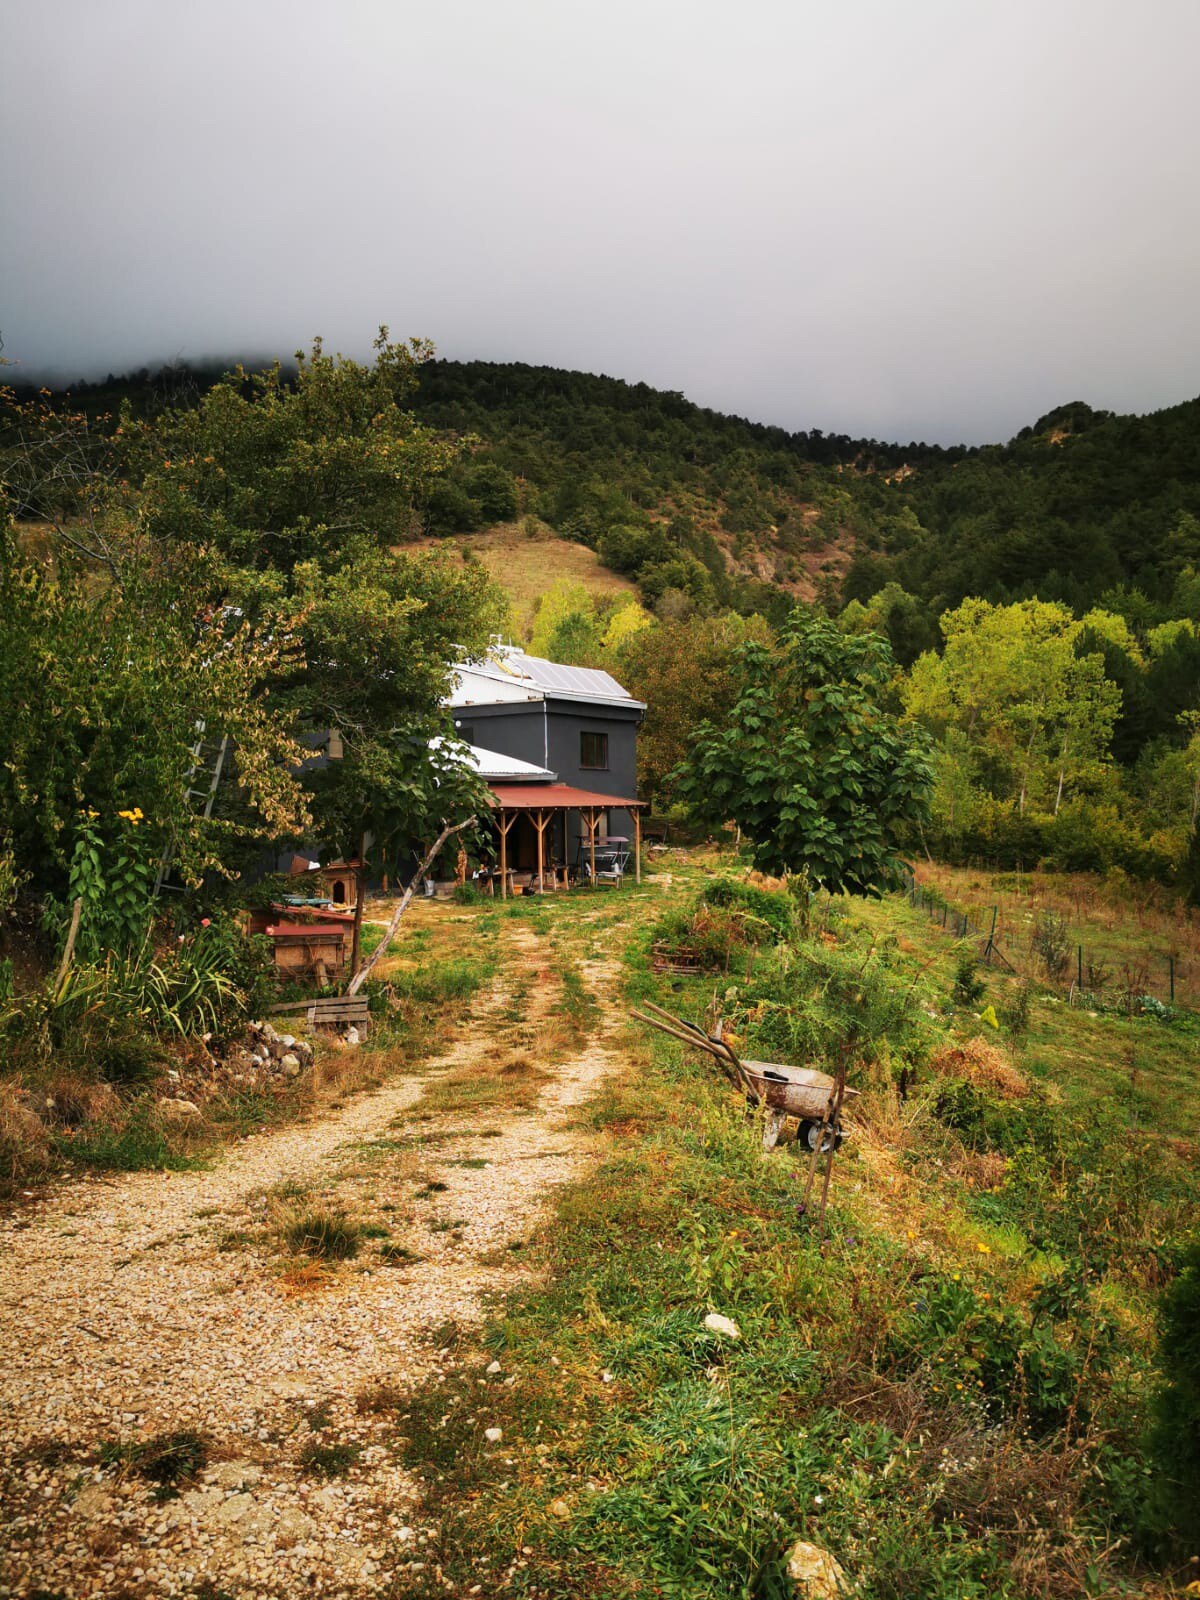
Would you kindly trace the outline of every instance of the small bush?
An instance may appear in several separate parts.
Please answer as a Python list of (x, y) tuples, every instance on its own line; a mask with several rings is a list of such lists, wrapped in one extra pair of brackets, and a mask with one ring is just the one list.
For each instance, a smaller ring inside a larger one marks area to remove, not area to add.
[(1042, 910), (1036, 917), (1032, 937), (1032, 948), (1041, 961), (1047, 976), (1053, 982), (1061, 981), (1070, 963), (1071, 949), (1066, 918), (1051, 910)]
[(1008, 997), (1000, 1008), (1000, 1020), (1004, 1027), (1016, 1038), (1023, 1036), (1028, 1030), (1030, 1019), (1030, 1010), (1034, 986), (1026, 979), (1021, 979), (1010, 992)]
[(957, 957), (952, 997), (956, 1004), (964, 1006), (973, 1006), (986, 994), (986, 986), (978, 975), (978, 960), (971, 950), (963, 950)]
[(709, 907), (720, 907), (744, 914), (747, 942), (763, 943), (773, 936), (774, 940), (781, 941), (790, 937), (796, 921), (796, 902), (789, 894), (767, 890), (729, 879), (718, 879), (705, 888), (702, 899)]
[(473, 883), (465, 882), (456, 885), (452, 893), (452, 899), (455, 904), (472, 906), (486, 904), (490, 898)]
[(314, 1211), (303, 1214), (286, 1224), (283, 1231), (283, 1238), (288, 1248), (297, 1253), (304, 1253), (319, 1259), (347, 1260), (357, 1256), (362, 1238), (362, 1228), (343, 1213)]

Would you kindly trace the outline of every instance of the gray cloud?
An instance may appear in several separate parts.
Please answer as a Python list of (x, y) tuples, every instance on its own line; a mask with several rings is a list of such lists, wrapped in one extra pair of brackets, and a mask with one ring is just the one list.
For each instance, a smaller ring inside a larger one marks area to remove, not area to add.
[(7, 0), (0, 27), (0, 319), (9, 354), (31, 370), (94, 374), (177, 355), (291, 350), (319, 331), (333, 347), (364, 353), (377, 323), (435, 339), (443, 355), (543, 362), (644, 379), (713, 406), (796, 427), (943, 440), (1004, 438), (1051, 406), (1074, 397), (1116, 409), (1154, 409), (1200, 392), (1200, 100), (1194, 89), (1200, 22), (1196, 0), (722, 0), (609, 0), (601, 7), (549, 0), (211, 0), (185, 7), (156, 0)]

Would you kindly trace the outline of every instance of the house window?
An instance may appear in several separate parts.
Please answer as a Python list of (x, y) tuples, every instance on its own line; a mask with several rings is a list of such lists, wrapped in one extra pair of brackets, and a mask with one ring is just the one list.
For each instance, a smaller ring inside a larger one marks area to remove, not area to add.
[(456, 730), (460, 739), (464, 742), (470, 745), (474, 745), (475, 740), (474, 736), (475, 732), (473, 725), (465, 725), (459, 722), (456, 726)]
[(608, 770), (608, 737), (607, 733), (581, 732), (580, 761), (581, 768), (595, 770)]

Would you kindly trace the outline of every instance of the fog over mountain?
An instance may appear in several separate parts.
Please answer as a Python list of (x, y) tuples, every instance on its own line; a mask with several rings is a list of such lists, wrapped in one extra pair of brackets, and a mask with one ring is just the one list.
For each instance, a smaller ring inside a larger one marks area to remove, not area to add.
[(544, 363), (646, 380), (712, 406), (789, 426), (937, 442), (1002, 438), (1073, 397), (1122, 412), (1156, 409), (1200, 392), (1200, 99), (1194, 92), (1200, 13), (1193, 0), (973, 0), (858, 0), (835, 8), (805, 0), (617, 0), (599, 9), (532, 0), (415, 5), (402, 0), (214, 0), (188, 8), (137, 0), (8, 0), (3, 19), (4, 88), (0, 100), (0, 330), (21, 374), (94, 375), (184, 355), (288, 353), (317, 333), (347, 352), (364, 353), (377, 324), (433, 338), (444, 355)]

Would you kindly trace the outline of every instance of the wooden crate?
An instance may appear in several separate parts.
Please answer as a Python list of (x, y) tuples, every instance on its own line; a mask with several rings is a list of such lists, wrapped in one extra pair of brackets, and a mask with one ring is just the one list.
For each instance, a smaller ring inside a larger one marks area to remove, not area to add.
[(338, 1027), (353, 1025), (360, 1026), (369, 1021), (369, 1003), (366, 996), (356, 995), (351, 997), (337, 997), (318, 999), (310, 1004), (306, 1014), (308, 1023), (313, 1026)]

